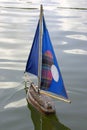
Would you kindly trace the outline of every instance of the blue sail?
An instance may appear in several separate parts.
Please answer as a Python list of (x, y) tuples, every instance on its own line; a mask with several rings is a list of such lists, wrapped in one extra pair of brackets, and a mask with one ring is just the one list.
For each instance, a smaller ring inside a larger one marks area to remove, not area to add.
[(42, 47), (42, 70), (41, 85), (41, 89), (54, 93), (67, 99), (68, 99), (68, 98), (64, 85), (62, 77), (60, 71), (57, 61), (53, 48), (51, 42), (48, 31), (46, 27), (45, 20), (43, 16), (43, 32)]
[[(58, 65), (57, 61), (53, 48), (49, 35), (48, 31), (46, 27), (44, 16), (43, 16), (42, 20), (43, 24), (42, 23), (43, 27), (42, 44), (42, 63), (41, 80), (41, 84), (40, 89), (44, 90), (48, 92), (51, 92), (55, 94), (63, 97), (67, 99), (68, 99), (68, 98), (64, 85), (60, 70)], [(40, 24), (39, 26), (40, 22), (39, 20), (37, 27), (33, 42), (29, 56), (26, 67), (25, 71), (33, 74), (37, 76), (38, 76), (38, 66), (39, 44), (39, 38), (40, 34), (39, 36), (40, 29), (39, 31)]]
[(27, 72), (31, 73), (35, 75), (38, 75), (38, 59), (39, 45), (39, 21), (37, 27), (35, 34), (33, 42), (29, 56), (27, 61), (26, 68), (25, 72)]

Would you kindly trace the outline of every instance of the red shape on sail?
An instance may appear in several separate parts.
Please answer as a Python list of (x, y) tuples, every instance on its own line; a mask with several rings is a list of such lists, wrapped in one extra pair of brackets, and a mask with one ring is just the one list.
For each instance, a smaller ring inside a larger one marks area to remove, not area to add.
[(51, 67), (53, 63), (53, 58), (52, 54), (49, 50), (45, 52), (42, 56), (42, 71), (41, 84), (41, 88), (45, 89), (44, 88), (46, 89), (47, 87), (48, 89), (51, 83), (52, 79)]

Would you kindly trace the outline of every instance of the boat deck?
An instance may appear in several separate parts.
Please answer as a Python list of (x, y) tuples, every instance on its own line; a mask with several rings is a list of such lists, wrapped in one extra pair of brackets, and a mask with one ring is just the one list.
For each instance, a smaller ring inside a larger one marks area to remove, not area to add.
[(37, 89), (33, 86), (30, 86), (29, 90), (28, 88), (27, 97), (27, 101), (31, 104), (37, 109), (40, 111), (41, 111), (47, 114), (54, 113), (55, 113), (55, 108), (53, 103), (50, 97), (47, 96), (43, 94), (38, 93)]

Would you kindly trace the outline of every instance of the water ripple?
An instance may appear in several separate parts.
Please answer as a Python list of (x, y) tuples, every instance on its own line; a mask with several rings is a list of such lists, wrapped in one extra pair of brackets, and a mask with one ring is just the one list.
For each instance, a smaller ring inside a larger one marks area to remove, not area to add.
[(78, 10), (87, 10), (87, 8), (82, 8), (76, 7), (78, 8), (70, 7), (56, 7), (59, 9), (65, 9)]
[(65, 53), (72, 54), (83, 55), (87, 55), (87, 51), (86, 50), (78, 49), (73, 49), (71, 50), (64, 50)]
[(10, 103), (5, 106), (4, 105), (4, 109), (12, 108), (16, 108), (26, 106), (26, 99), (25, 98), (14, 102), (12, 102)]
[(65, 37), (76, 39), (80, 40), (87, 41), (87, 36), (78, 34), (73, 34), (75, 35), (68, 35)]

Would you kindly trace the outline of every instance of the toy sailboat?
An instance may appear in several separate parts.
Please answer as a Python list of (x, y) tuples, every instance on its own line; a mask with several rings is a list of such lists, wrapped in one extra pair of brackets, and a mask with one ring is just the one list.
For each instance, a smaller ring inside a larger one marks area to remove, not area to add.
[(53, 104), (52, 103), (50, 99), (50, 97), (59, 99), (60, 100), (66, 101), (66, 102), (70, 103), (70, 101), (66, 92), (63, 81), (59, 67), (57, 61), (53, 48), (51, 42), (48, 31), (46, 25), (44, 16), (43, 11), (43, 7), (41, 4), (40, 9), (40, 16), (37, 27), (33, 42), (29, 56), (27, 62), (25, 72), (27, 72), (36, 75), (38, 78), (38, 86), (37, 86), (33, 83), (32, 82), (29, 86), (28, 83), (28, 81), (26, 81), (26, 87), (28, 87), (27, 96), (27, 101), (35, 107), (36, 107), (36, 109), (40, 110), (47, 114), (51, 113), (55, 113), (55, 109)]

